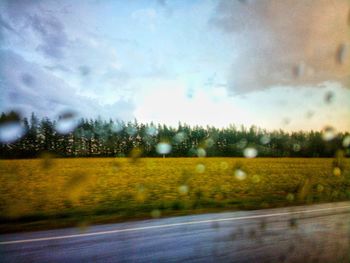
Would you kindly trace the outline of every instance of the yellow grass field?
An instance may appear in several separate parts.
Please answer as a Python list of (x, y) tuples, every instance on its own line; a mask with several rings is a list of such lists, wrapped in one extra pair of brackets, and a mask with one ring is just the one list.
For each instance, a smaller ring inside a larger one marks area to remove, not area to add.
[(337, 162), (333, 159), (303, 158), (257, 158), (253, 159), (233, 158), (149, 158), (142, 159), (108, 158), (46, 159), (27, 160), (0, 160), (0, 212), (1, 224), (5, 225), (11, 222), (27, 222), (77, 220), (97, 221), (107, 215), (112, 218), (117, 219), (144, 217), (160, 217), (166, 215), (209, 211), (217, 209), (252, 209), (315, 202), (333, 201), (350, 199), (349, 158)]

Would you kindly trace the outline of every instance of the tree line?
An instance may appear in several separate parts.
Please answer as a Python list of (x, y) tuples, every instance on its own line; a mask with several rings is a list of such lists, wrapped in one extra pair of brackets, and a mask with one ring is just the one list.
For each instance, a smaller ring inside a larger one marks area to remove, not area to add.
[[(21, 130), (18, 134), (1, 135), (0, 142), (0, 158), (32, 158), (39, 157), (46, 153), (51, 153), (58, 157), (157, 157), (161, 156), (178, 157), (192, 157), (196, 156), (203, 157), (241, 157), (248, 153), (261, 157), (333, 157), (338, 150), (343, 150), (349, 156), (349, 133), (335, 133), (330, 127), (323, 131), (312, 131), (286, 132), (282, 130), (269, 131), (253, 126), (249, 128), (232, 125), (226, 128), (218, 128), (210, 126), (192, 126), (180, 123), (175, 127), (151, 123), (145, 124), (136, 121), (124, 122), (116, 120), (90, 119), (76, 119), (73, 113), (65, 113), (56, 120), (52, 120), (47, 117), (40, 119), (33, 113), (30, 118), (21, 118), (14, 112), (0, 114), (0, 134), (6, 134), (7, 130), (12, 128), (13, 132)], [(13, 129), (17, 125), (17, 129)]]

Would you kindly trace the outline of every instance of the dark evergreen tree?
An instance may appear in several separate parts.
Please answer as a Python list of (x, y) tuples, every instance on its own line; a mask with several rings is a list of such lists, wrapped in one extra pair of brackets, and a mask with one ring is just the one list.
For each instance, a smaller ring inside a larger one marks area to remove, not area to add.
[(349, 146), (343, 144), (343, 140), (349, 133), (342, 133), (334, 134), (331, 139), (324, 138), (324, 133), (317, 131), (304, 132), (304, 131), (288, 133), (282, 130), (269, 132), (253, 126), (249, 128), (242, 127), (238, 129), (232, 124), (228, 128), (204, 127), (198, 126), (192, 127), (185, 124), (179, 123), (177, 128), (152, 123), (148, 124), (141, 124), (136, 121), (126, 123), (112, 120), (105, 121), (100, 118), (93, 120), (81, 119), (75, 130), (63, 135), (55, 130), (56, 122), (46, 118), (39, 120), (33, 113), (29, 120), (24, 117), (21, 121), (16, 113), (11, 112), (7, 114), (2, 113), (0, 117), (0, 125), (4, 125), (10, 121), (19, 122), (25, 132), (23, 137), (10, 142), (0, 141), (1, 158), (31, 158), (39, 156), (44, 153), (51, 153), (61, 157), (120, 156), (129, 156), (135, 153), (135, 149), (139, 149), (138, 155), (146, 157), (156, 157), (161, 155), (155, 150), (158, 143), (163, 142), (171, 144), (172, 150), (167, 156), (180, 157), (204, 155), (210, 157), (215, 156), (242, 157), (245, 148), (252, 147), (256, 149), (259, 157), (333, 157), (337, 150), (341, 149), (349, 157)]

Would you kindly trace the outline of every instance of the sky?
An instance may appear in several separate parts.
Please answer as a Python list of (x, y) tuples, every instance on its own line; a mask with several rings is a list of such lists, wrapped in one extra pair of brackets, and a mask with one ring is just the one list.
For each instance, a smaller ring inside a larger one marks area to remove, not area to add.
[(153, 122), (177, 126), (178, 122), (196, 125), (226, 127), (231, 124), (249, 126), (254, 125), (268, 130), (281, 129), (290, 131), (305, 130), (320, 130), (329, 125), (340, 131), (350, 131), (350, 0), (284, 0), (221, 0), (103, 1), (1, 0), (0, 8), (0, 111), (16, 110), (27, 116), (33, 111), (38, 115), (54, 118), (67, 111), (74, 111), (78, 116), (110, 118), (128, 121), (136, 118), (140, 122)]

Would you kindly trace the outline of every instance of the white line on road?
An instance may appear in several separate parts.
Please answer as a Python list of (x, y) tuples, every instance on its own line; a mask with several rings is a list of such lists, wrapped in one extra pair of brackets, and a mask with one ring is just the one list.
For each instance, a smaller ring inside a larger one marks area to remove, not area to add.
[(185, 222), (168, 224), (156, 225), (141, 227), (121, 229), (117, 229), (113, 230), (96, 232), (77, 234), (57, 236), (39, 238), (18, 240), (4, 241), (0, 242), (0, 245), (5, 245), (23, 243), (45, 241), (56, 240), (74, 238), (83, 237), (94, 236), (126, 232), (154, 229), (174, 227), (179, 226), (201, 224), (219, 222), (228, 221), (232, 221), (252, 219), (281, 216), (301, 214), (318, 212), (325, 211), (337, 210), (342, 209), (350, 209), (350, 206), (340, 206), (338, 207), (324, 208), (307, 210), (288, 212), (277, 213), (247, 216), (215, 219), (194, 221)]

